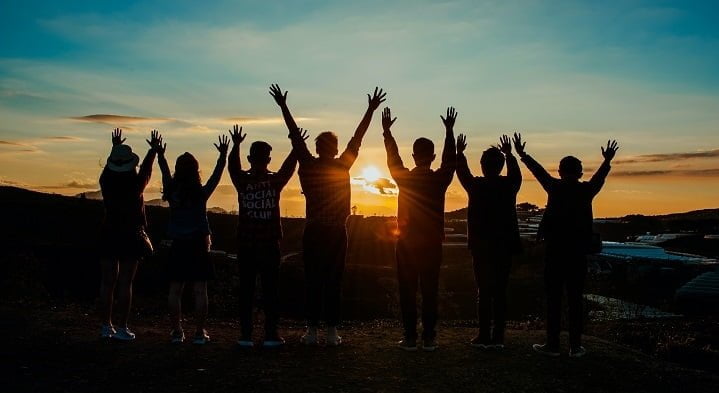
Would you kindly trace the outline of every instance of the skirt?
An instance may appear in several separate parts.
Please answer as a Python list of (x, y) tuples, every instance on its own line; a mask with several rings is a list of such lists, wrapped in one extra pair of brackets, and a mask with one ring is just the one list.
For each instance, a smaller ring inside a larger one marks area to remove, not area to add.
[(199, 235), (186, 238), (177, 239), (173, 239), (169, 254), (168, 265), (168, 277), (170, 281), (184, 282), (207, 281), (215, 278), (215, 272), (214, 265), (209, 257), (210, 235)]

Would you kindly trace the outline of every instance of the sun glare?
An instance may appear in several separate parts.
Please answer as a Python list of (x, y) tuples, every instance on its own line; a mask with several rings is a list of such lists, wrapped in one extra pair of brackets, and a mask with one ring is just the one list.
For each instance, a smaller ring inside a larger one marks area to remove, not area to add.
[(376, 181), (381, 177), (381, 174), (377, 167), (373, 166), (368, 166), (363, 169), (362, 174), (362, 176), (368, 184)]

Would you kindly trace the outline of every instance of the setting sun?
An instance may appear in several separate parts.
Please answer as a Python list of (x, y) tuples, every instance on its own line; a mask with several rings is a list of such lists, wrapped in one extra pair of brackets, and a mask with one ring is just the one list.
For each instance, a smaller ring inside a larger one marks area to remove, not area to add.
[(362, 173), (362, 177), (366, 180), (367, 183), (371, 183), (377, 181), (382, 175), (378, 168), (374, 166), (368, 166), (363, 169)]

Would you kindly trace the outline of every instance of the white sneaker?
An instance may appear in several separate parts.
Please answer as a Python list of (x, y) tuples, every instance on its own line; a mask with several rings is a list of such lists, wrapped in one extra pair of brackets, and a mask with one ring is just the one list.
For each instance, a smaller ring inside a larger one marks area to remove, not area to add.
[(121, 341), (131, 341), (135, 340), (136, 337), (134, 333), (130, 331), (128, 327), (119, 327), (121, 328), (117, 328), (116, 333), (112, 335), (112, 338)]
[(559, 357), (560, 355), (559, 351), (557, 349), (551, 348), (546, 344), (534, 344), (532, 347), (534, 351), (548, 357)]
[(101, 327), (100, 337), (104, 339), (111, 338), (117, 333), (113, 326), (104, 324)]
[(197, 332), (194, 338), (193, 339), (192, 343), (196, 345), (204, 345), (209, 343), (210, 341), (210, 337), (206, 330), (204, 328), (201, 332)]
[(328, 335), (326, 339), (326, 345), (329, 346), (337, 346), (341, 345), (342, 341), (342, 337), (336, 334), (334, 335)]
[(318, 344), (318, 340), (317, 336), (316, 331), (313, 333), (308, 330), (301, 338), (300, 341), (304, 344), (309, 346), (313, 346)]
[(174, 344), (180, 344), (184, 342), (185, 338), (184, 331), (182, 330), (172, 330), (170, 334), (171, 336), (171, 343)]
[(273, 337), (267, 338), (263, 341), (263, 347), (268, 348), (275, 348), (283, 346), (285, 344), (285, 340), (281, 337), (277, 336)]
[(574, 358), (578, 358), (582, 357), (587, 354), (587, 353), (586, 349), (582, 346), (578, 346), (580, 347), (575, 349), (574, 348), (570, 349), (569, 356), (569, 357)]

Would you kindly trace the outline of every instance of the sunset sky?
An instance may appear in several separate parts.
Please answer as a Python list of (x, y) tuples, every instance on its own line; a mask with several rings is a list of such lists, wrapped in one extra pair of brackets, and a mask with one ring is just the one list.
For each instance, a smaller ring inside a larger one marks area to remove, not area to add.
[[(97, 180), (110, 149), (110, 130), (122, 126), (133, 149), (143, 156), (150, 130), (156, 127), (166, 138), (170, 160), (187, 150), (198, 156), (205, 177), (211, 172), (217, 155), (212, 143), (234, 123), (244, 126), (249, 142), (262, 139), (274, 145), (272, 169), (277, 169), (290, 148), (285, 127), (267, 89), (274, 81), (289, 92), (288, 104), (301, 125), (313, 136), (324, 130), (335, 130), (343, 148), (367, 106), (366, 94), (378, 85), (388, 91), (387, 102), (398, 119), (393, 128), (406, 165), (411, 166), (411, 142), (420, 135), (432, 138), (440, 152), (444, 131), (439, 117), (450, 104), (459, 110), (456, 131), (468, 134), (470, 167), (479, 175), (479, 154), (502, 134), (520, 130), (527, 141), (527, 151), (554, 173), (560, 158), (571, 153), (583, 160), (587, 179), (601, 159), (600, 146), (615, 137), (621, 146), (607, 184), (595, 202), (595, 215), (653, 214), (719, 207), (719, 2), (605, 1), (459, 1), (437, 2), (403, 1), (315, 1), (295, 2), (251, 1), (4, 1), (0, 4), (0, 183), (68, 195), (98, 189)], [(377, 110), (351, 175), (388, 177), (379, 116)], [(356, 180), (352, 197), (361, 214), (394, 215), (396, 210), (396, 193), (380, 194)], [(296, 175), (283, 193), (282, 214), (304, 215), (304, 202)], [(236, 194), (226, 173), (210, 205), (236, 209)], [(525, 179), (518, 199), (544, 206), (546, 196), (523, 167)], [(447, 211), (466, 206), (466, 195), (455, 178), (447, 194)], [(159, 197), (159, 171), (156, 166), (147, 200)]]

